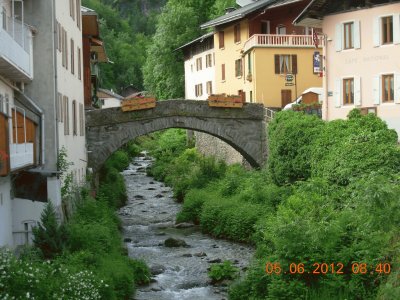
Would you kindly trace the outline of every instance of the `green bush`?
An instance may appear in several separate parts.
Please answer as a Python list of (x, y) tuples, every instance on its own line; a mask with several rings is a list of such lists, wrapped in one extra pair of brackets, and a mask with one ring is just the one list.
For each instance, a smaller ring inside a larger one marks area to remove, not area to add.
[(177, 214), (176, 221), (178, 223), (187, 222), (191, 221), (198, 225), (200, 221), (200, 213), (201, 215), (203, 205), (206, 199), (210, 197), (211, 190), (204, 190), (194, 189), (189, 191), (185, 198), (181, 211)]
[(278, 112), (273, 121), (269, 123), (268, 131), (269, 141), (269, 149), (268, 168), (272, 179), (276, 184), (281, 185), (293, 183), (299, 180), (305, 180), (311, 176), (311, 168), (310, 164), (313, 142), (319, 134), (324, 124), (318, 117), (311, 115), (307, 115), (299, 112), (289, 111)]
[(64, 224), (59, 224), (53, 204), (49, 201), (45, 207), (41, 214), (40, 222), (37, 227), (33, 228), (34, 239), (33, 240), (34, 245), (40, 250), (44, 258), (49, 259), (61, 254), (65, 246), (66, 232)]
[(230, 280), (234, 279), (238, 276), (239, 270), (238, 268), (232, 265), (232, 262), (227, 260), (220, 264), (213, 264), (211, 267), (209, 273), (208, 271), (208, 275), (212, 280), (212, 282), (216, 283), (221, 281), (224, 280)]

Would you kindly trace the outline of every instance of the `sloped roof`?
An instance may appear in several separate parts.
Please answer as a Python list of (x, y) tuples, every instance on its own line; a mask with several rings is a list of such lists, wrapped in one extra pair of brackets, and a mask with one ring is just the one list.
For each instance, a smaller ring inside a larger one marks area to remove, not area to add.
[(99, 87), (98, 92), (100, 92), (115, 98), (119, 100), (123, 100), (125, 98), (123, 97), (122, 96), (117, 94), (110, 90), (100, 88)]
[(175, 51), (186, 47), (199, 41), (201, 42), (205, 39), (210, 37), (214, 35), (214, 33), (212, 32), (208, 32), (210, 33), (207, 33), (198, 38), (195, 39), (179, 47), (180, 48), (175, 49)]
[(337, 0), (333, 1), (329, 0), (312, 0), (307, 6), (294, 21), (293, 24), (298, 25), (309, 26), (313, 26), (320, 25), (321, 21), (325, 15), (342, 12), (347, 12), (349, 11), (361, 9), (365, 7), (371, 7), (377, 5), (391, 4), (400, 1), (398, 0), (370, 0), (366, 1), (362, 0), (355, 0), (341, 1)]
[(237, 9), (231, 12), (221, 16), (213, 20), (207, 22), (201, 25), (201, 29), (205, 29), (210, 27), (214, 27), (220, 25), (239, 20), (252, 13), (258, 10), (263, 9), (268, 9), (276, 7), (285, 5), (296, 2), (302, 1), (304, 0), (261, 0)]

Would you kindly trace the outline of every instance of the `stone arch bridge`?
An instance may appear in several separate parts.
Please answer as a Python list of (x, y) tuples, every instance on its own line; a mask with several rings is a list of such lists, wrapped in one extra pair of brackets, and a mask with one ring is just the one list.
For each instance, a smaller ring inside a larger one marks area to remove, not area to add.
[(264, 112), (264, 106), (260, 104), (245, 104), (242, 109), (232, 108), (217, 108), (208, 106), (207, 101), (189, 100), (168, 100), (157, 102), (157, 106), (152, 109), (127, 112), (122, 112), (121, 108), (112, 108), (88, 111), (86, 115), (86, 126), (89, 167), (93, 168), (94, 172), (98, 171), (108, 157), (126, 143), (140, 136), (168, 128), (183, 128), (206, 133), (215, 136), (229, 144), (240, 153), (253, 167), (257, 168), (262, 166), (266, 157), (266, 126)]

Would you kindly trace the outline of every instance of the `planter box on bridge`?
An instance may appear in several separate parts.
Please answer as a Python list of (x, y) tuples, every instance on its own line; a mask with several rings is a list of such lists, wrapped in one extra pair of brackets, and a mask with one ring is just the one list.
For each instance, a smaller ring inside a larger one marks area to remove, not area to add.
[(219, 94), (217, 95), (210, 95), (208, 98), (208, 105), (211, 107), (215, 107), (234, 108), (242, 108), (243, 106), (243, 101), (244, 103), (242, 96), (232, 95)]
[(122, 101), (121, 108), (123, 112), (139, 110), (154, 108), (156, 105), (156, 99), (153, 97), (146, 97), (142, 98), (132, 98)]

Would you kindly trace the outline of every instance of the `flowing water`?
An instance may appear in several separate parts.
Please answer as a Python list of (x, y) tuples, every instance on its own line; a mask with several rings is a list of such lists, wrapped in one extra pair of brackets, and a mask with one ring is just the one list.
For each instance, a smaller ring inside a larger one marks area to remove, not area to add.
[[(251, 247), (222, 240), (214, 239), (201, 233), (198, 227), (190, 224), (184, 224), (183, 228), (178, 228), (175, 224), (175, 216), (182, 206), (174, 201), (171, 189), (163, 184), (146, 175), (146, 169), (153, 161), (144, 154), (132, 162), (129, 168), (123, 172), (125, 179), (128, 196), (128, 204), (119, 211), (123, 224), (125, 241), (130, 257), (137, 259), (143, 259), (150, 267), (154, 275), (152, 284), (139, 288), (133, 299), (140, 300), (182, 300), (187, 299), (194, 300), (198, 299), (215, 300), (227, 299), (227, 286), (212, 286), (207, 275), (208, 269), (213, 263), (230, 259), (243, 273), (254, 251)], [(183, 240), (188, 246), (170, 248), (163, 245), (164, 241), (169, 238)]]

